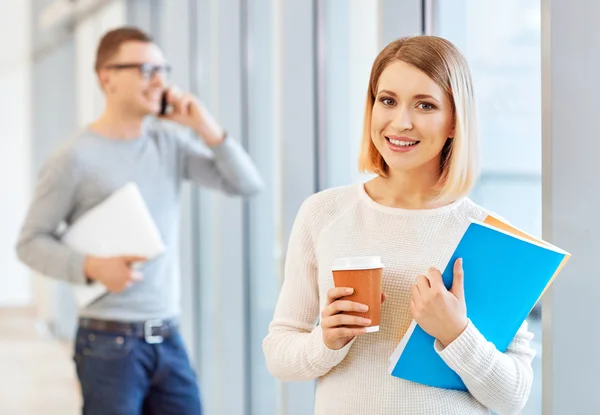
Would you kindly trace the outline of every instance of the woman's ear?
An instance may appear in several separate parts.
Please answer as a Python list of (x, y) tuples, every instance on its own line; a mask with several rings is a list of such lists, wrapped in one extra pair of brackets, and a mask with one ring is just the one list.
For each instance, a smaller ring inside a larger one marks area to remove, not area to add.
[(449, 133), (448, 138), (449, 138), (453, 139), (455, 135), (455, 125), (454, 123), (452, 128)]

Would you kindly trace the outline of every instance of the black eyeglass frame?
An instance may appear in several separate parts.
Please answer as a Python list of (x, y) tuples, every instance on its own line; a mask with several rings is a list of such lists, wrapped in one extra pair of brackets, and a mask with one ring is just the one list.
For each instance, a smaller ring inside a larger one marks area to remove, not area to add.
[(119, 64), (109, 64), (103, 68), (116, 70), (133, 69), (138, 69), (141, 75), (146, 79), (150, 79), (154, 77), (158, 73), (159, 73), (166, 77), (170, 75), (172, 69), (170, 65), (166, 64), (159, 65), (148, 63), (123, 63)]

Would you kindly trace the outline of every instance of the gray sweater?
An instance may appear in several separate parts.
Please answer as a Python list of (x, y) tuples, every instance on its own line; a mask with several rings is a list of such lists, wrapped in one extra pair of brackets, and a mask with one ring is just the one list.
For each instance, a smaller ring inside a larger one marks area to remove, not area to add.
[(179, 126), (151, 118), (145, 120), (142, 136), (131, 140), (117, 140), (104, 137), (86, 129), (51, 156), (41, 170), (33, 198), (18, 240), (17, 251), (20, 260), (39, 273), (74, 284), (85, 284), (84, 256), (61, 243), (59, 229), (72, 223), (125, 184), (132, 181), (137, 184), (167, 248), (166, 253), (145, 265), (143, 271), (144, 279), (120, 293), (111, 293), (80, 311), (80, 316), (123, 321), (134, 321), (155, 318), (176, 317), (180, 312), (180, 272), (178, 243), (179, 237), (180, 188), (183, 180), (188, 179), (199, 185), (221, 190), (227, 194), (249, 196), (261, 190), (263, 185), (260, 175), (248, 155), (236, 141), (229, 137), (218, 147), (210, 149), (200, 139)]

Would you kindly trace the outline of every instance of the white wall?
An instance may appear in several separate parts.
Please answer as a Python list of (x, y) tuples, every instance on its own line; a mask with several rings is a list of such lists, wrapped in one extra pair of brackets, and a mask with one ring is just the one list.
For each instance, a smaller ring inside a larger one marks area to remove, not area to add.
[(598, 238), (600, 226), (597, 216), (600, 209), (600, 195), (598, 191), (598, 165), (600, 120), (597, 109), (600, 90), (600, 27), (598, 23), (600, 4), (597, 0), (542, 0), (542, 58), (543, 198), (543, 238), (570, 252), (574, 255), (543, 298), (543, 401), (542, 411), (543, 415), (584, 414), (598, 413), (600, 405), (599, 383), (600, 361), (596, 353), (600, 338), (598, 328), (598, 294), (600, 290), (600, 279), (598, 275)]
[(0, 121), (2, 125), (0, 136), (0, 306), (22, 306), (29, 305), (32, 299), (30, 275), (27, 269), (17, 260), (14, 247), (19, 230), (27, 208), (30, 195), (30, 127), (31, 108), (30, 91), (31, 85), (30, 50), (30, 2), (26, 0), (0, 2), (0, 25), (3, 34), (11, 34), (0, 37), (0, 90)]

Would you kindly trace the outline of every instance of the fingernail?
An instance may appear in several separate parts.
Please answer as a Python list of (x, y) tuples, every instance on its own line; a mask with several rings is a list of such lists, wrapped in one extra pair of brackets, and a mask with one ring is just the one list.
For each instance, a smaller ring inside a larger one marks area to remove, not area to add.
[(363, 323), (367, 325), (370, 324), (371, 324), (371, 320), (369, 319), (363, 319)]
[(360, 310), (364, 311), (368, 311), (369, 307), (368, 306), (363, 304), (364, 305), (360, 305)]
[(349, 294), (351, 294), (353, 291), (353, 289), (351, 288), (346, 288), (345, 292)]

